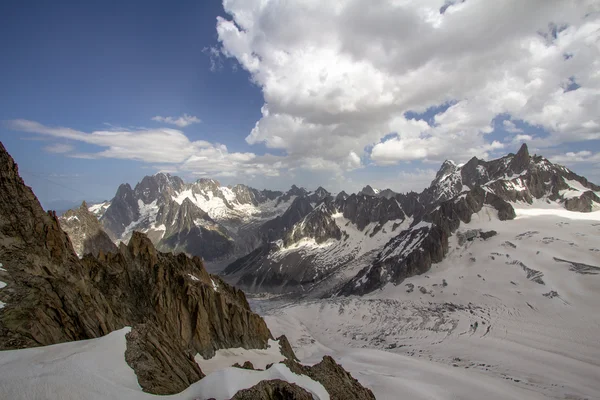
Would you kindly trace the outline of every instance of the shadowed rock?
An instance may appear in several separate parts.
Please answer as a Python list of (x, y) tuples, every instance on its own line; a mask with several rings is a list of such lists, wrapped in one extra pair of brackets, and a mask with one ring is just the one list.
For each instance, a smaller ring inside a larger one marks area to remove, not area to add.
[(301, 387), (293, 383), (289, 383), (282, 380), (276, 379), (274, 380), (262, 381), (250, 388), (239, 391), (233, 396), (231, 400), (313, 400), (313, 396), (307, 391)]

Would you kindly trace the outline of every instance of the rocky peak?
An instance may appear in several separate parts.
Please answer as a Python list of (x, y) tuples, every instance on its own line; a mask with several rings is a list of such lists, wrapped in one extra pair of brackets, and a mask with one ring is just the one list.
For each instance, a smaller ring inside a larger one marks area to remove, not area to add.
[(126, 183), (120, 185), (115, 196), (111, 202), (111, 206), (106, 211), (103, 216), (103, 225), (109, 235), (113, 240), (117, 240), (125, 230), (126, 227), (133, 221), (137, 220), (140, 216), (138, 201), (135, 199), (135, 194), (130, 185)]
[(342, 191), (338, 193), (335, 198), (335, 202), (337, 203), (345, 201), (349, 196), (345, 191)]
[(265, 190), (260, 191), (260, 194), (266, 199), (270, 200), (274, 200), (279, 197), (283, 195), (284, 194), (280, 191), (276, 191), (264, 189)]
[(128, 183), (120, 184), (115, 195), (115, 200), (127, 200), (133, 198), (134, 194), (134, 193), (131, 187)]
[(241, 204), (248, 204), (257, 205), (261, 202), (264, 201), (263, 197), (260, 192), (245, 185), (239, 184), (233, 186), (232, 190), (236, 197), (236, 200)]
[(313, 208), (308, 198), (304, 196), (300, 196), (295, 198), (293, 202), (283, 214), (267, 222), (261, 226), (259, 230), (265, 237), (267, 241), (271, 241), (279, 239), (283, 237), (287, 231), (291, 229), (295, 224), (311, 212)]
[[(30, 188), (26, 186), (19, 174), (17, 165), (0, 142), (0, 202), (0, 240), (3, 244), (0, 248), (0, 259), (5, 260), (5, 252), (13, 250), (26, 256), (37, 254), (53, 260), (53, 262), (72, 261), (77, 259), (67, 235), (60, 228), (57, 215), (52, 211), (45, 212)], [(47, 266), (52, 269), (52, 262)]]
[(378, 196), (376, 195), (380, 192), (373, 189), (370, 185), (366, 185), (359, 193), (359, 194), (363, 194), (369, 196)]
[(454, 161), (450, 160), (445, 160), (442, 164), (436, 175), (436, 180), (438, 180), (447, 175), (457, 170), (458, 166), (457, 165)]
[(194, 186), (199, 189), (202, 190), (209, 190), (214, 192), (218, 191), (218, 190), (221, 186), (220, 182), (216, 180), (208, 178), (200, 178), (195, 182)]
[(301, 197), (306, 196), (307, 192), (304, 188), (300, 188), (295, 185), (291, 185), (293, 186), (288, 191), (278, 198), (277, 204), (288, 201), (293, 197)]
[(524, 142), (515, 156), (514, 156), (509, 165), (510, 171), (517, 174), (523, 171), (529, 167), (531, 159), (529, 154), (527, 145)]
[(300, 188), (295, 185), (292, 185), (290, 189), (287, 193), (288, 194), (291, 196), (302, 196), (306, 195), (307, 192), (306, 191), (304, 188)]
[(330, 196), (330, 193), (322, 187), (318, 187), (315, 191), (309, 194), (309, 198), (312, 203), (318, 203), (329, 196)]
[(378, 194), (378, 197), (384, 197), (389, 199), (395, 197), (398, 193), (395, 192), (390, 189), (383, 189), (385, 190), (381, 190)]
[(112, 252), (116, 252), (117, 248), (104, 230), (96, 217), (88, 208), (87, 204), (84, 200), (80, 207), (75, 209), (69, 210), (59, 217), (61, 228), (68, 234), (74, 249), (79, 256), (90, 253), (97, 256), (101, 251), (105, 253)]
[(285, 247), (304, 238), (312, 238), (318, 243), (322, 243), (330, 239), (335, 239), (340, 240), (342, 235), (340, 230), (332, 216), (336, 211), (334, 203), (330, 200), (326, 200), (316, 207), (302, 219), (298, 222), (293, 227), (284, 238)]
[(148, 237), (142, 233), (136, 231), (133, 233), (131, 238), (127, 246), (127, 248), (131, 254), (135, 257), (142, 256), (147, 256), (153, 259), (156, 258), (157, 252), (152, 243)]
[(138, 199), (142, 200), (144, 204), (148, 204), (156, 200), (173, 196), (174, 194), (182, 189), (184, 185), (183, 181), (177, 177), (171, 177), (171, 175), (163, 173), (159, 173), (151, 176), (145, 176), (136, 186), (134, 190), (134, 196)]
[(464, 165), (460, 169), (461, 179), (463, 184), (471, 188), (480, 185), (484, 184), (490, 180), (487, 169), (486, 167), (488, 163), (475, 157), (473, 157)]

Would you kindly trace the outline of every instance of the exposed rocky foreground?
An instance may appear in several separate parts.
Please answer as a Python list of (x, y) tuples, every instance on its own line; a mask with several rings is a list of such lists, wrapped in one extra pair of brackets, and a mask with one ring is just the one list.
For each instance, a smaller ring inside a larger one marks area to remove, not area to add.
[[(136, 373), (138, 382), (145, 391), (157, 394), (178, 393), (205, 376), (193, 359), (194, 353), (209, 358), (219, 349), (232, 347), (264, 348), (272, 336), (263, 319), (251, 311), (244, 293), (207, 272), (200, 258), (159, 252), (145, 234), (134, 232), (128, 245), (121, 244), (115, 253), (107, 253), (100, 248), (79, 259), (68, 236), (62, 229), (58, 217), (52, 212), (45, 213), (30, 188), (25, 185), (12, 158), (0, 143), (0, 259), (3, 263), (0, 272), (0, 350), (19, 349), (100, 337), (127, 326), (133, 327), (127, 335), (126, 361)], [(335, 391), (355, 391), (356, 384), (348, 382), (346, 389), (338, 386)], [(345, 385), (348, 379), (345, 374), (339, 384)]]

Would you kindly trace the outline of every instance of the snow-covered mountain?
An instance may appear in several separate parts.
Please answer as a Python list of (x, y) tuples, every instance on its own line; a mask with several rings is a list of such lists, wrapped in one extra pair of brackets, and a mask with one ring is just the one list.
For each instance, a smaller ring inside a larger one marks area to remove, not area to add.
[(406, 278), (401, 284), (387, 283), (379, 289), (364, 295), (300, 301), (296, 298), (272, 300), (256, 298), (252, 308), (261, 310), (274, 334), (284, 330), (294, 333), (289, 338), (294, 349), (303, 362), (311, 362), (327, 352), (342, 358), (349, 371), (360, 375), (359, 380), (372, 388), (377, 399), (395, 399), (399, 393), (410, 399), (600, 399), (600, 344), (597, 333), (600, 320), (597, 310), (600, 301), (600, 210), (587, 213), (569, 211), (559, 202), (547, 202), (544, 198), (526, 202), (512, 202), (516, 217), (502, 222), (493, 208), (485, 207), (471, 215), (470, 223), (463, 222), (448, 240), (448, 249), (444, 259), (422, 274)]
[[(105, 230), (115, 242), (128, 241), (134, 231), (146, 233), (159, 249), (166, 251), (182, 251), (192, 255), (197, 255), (209, 260), (231, 257), (235, 254), (243, 254), (254, 249), (261, 242), (256, 233), (260, 224), (285, 212), (298, 195), (306, 196), (306, 191), (294, 186), (286, 193), (267, 190), (259, 191), (244, 185), (227, 187), (212, 179), (201, 179), (189, 184), (184, 183), (181, 178), (168, 174), (161, 173), (151, 176), (146, 176), (133, 188), (127, 184), (122, 184), (111, 201), (91, 206), (90, 211), (99, 216), (101, 223)], [(318, 191), (311, 195), (317, 200), (323, 195)]]
[(365, 294), (391, 283), (398, 284), (408, 277), (428, 271), (433, 263), (441, 262), (448, 252), (448, 240), (461, 225), (469, 222), (472, 215), (483, 211), (492, 213), (501, 221), (515, 218), (513, 204), (541, 201), (572, 211), (587, 212), (600, 208), (600, 188), (562, 166), (554, 164), (540, 156), (530, 156), (527, 146), (523, 144), (518, 153), (489, 161), (473, 158), (465, 164), (458, 165), (451, 161), (444, 162), (430, 186), (421, 193), (398, 194), (389, 190), (381, 191), (368, 186), (357, 194), (349, 196), (342, 192), (335, 199), (327, 196), (313, 208), (306, 200), (302, 208), (299, 200), (285, 213), (295, 216), (285, 222), (281, 218), (268, 222), (267, 226), (276, 225), (277, 229), (269, 229), (269, 241), (251, 253), (229, 265), (223, 272), (238, 284), (250, 291), (287, 292), (291, 291), (308, 292), (313, 290), (342, 294)]

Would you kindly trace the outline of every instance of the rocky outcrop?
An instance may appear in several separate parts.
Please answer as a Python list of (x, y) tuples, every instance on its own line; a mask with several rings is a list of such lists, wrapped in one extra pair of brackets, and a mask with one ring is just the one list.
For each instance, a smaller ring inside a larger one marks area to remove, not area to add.
[(131, 343), (127, 359), (140, 377), (140, 383), (145, 390), (174, 394), (201, 376), (196, 365), (189, 360), (189, 355), (199, 353), (206, 357), (212, 356), (216, 349), (229, 347), (266, 348), (270, 333), (264, 321), (251, 311), (243, 293), (216, 277), (208, 275), (199, 257), (159, 253), (144, 234), (134, 233), (128, 246), (122, 244), (116, 253), (99, 252), (98, 257), (89, 254), (80, 260), (76, 255), (67, 234), (61, 230), (58, 219), (54, 213), (45, 213), (30, 188), (25, 186), (12, 159), (0, 144), (0, 259), (3, 263), (2, 280), (6, 285), (0, 292), (0, 298), (6, 306), (0, 311), (0, 349), (16, 349), (98, 337), (125, 326), (133, 326), (127, 340)]
[(248, 389), (241, 390), (234, 395), (231, 400), (313, 400), (313, 396), (307, 391), (298, 385), (278, 379), (263, 381)]
[(101, 251), (105, 253), (110, 252), (116, 252), (117, 248), (108, 235), (105, 233), (96, 216), (89, 211), (85, 200), (78, 209), (69, 210), (59, 218), (61, 227), (69, 236), (75, 251), (80, 257), (89, 253), (96, 255)]
[(300, 375), (307, 375), (312, 379), (322, 384), (330, 395), (331, 400), (374, 400), (375, 397), (370, 389), (364, 387), (329, 356), (324, 356), (321, 362), (312, 366), (305, 366), (292, 360), (285, 360), (283, 363), (293, 372)]
[(138, 324), (126, 335), (127, 347), (125, 354), (126, 361), (136, 373), (139, 384), (147, 392), (160, 395), (166, 395), (179, 392), (183, 390), (193, 383), (204, 377), (204, 375), (194, 360), (194, 355), (190, 352), (177, 341), (170, 340), (164, 331), (151, 324)]
[(279, 343), (281, 350), (281, 354), (287, 358), (288, 359), (292, 360), (299, 361), (294, 352), (289, 341), (285, 335), (282, 335), (276, 339)]
[(569, 198), (565, 200), (565, 208), (570, 211), (585, 212), (589, 212), (593, 211), (594, 204), (600, 205), (600, 198), (597, 194), (590, 190), (585, 192), (578, 197)]

